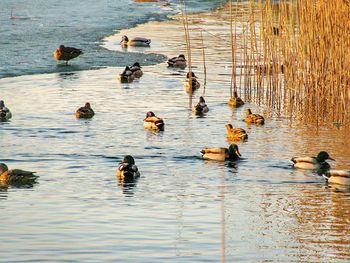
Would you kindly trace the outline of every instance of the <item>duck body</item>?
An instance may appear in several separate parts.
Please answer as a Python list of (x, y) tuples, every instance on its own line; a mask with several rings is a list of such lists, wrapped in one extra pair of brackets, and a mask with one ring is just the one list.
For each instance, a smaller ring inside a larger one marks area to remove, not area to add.
[(248, 139), (248, 136), (245, 130), (241, 128), (232, 128), (234, 127), (230, 124), (226, 124), (225, 126), (227, 131), (227, 139), (233, 141), (244, 141)]
[(228, 104), (231, 107), (239, 107), (244, 105), (244, 101), (239, 97), (238, 96), (237, 92), (234, 92), (234, 96), (233, 97), (229, 99)]
[(126, 66), (124, 70), (120, 75), (119, 73), (118, 79), (123, 83), (128, 83), (132, 82), (135, 78), (135, 76), (131, 70), (130, 67)]
[(9, 170), (6, 164), (2, 163), (0, 163), (0, 185), (18, 184), (34, 183), (38, 176), (36, 176), (34, 172), (27, 171), (18, 169)]
[(169, 59), (168, 60), (167, 62), (169, 67), (184, 68), (186, 68), (187, 64), (187, 62), (184, 55), (182, 54), (181, 53), (178, 57), (174, 57)]
[(130, 67), (130, 69), (135, 78), (139, 78), (142, 77), (143, 73), (141, 69), (141, 67), (139, 63), (137, 62), (136, 62), (133, 64), (134, 65)]
[(191, 72), (192, 76), (190, 79), (190, 72), (188, 72), (187, 75), (187, 79), (185, 80), (184, 87), (186, 92), (188, 93), (192, 93), (200, 88), (200, 84), (197, 78), (193, 72)]
[(86, 106), (81, 107), (76, 110), (76, 118), (81, 119), (79, 118), (87, 119), (92, 118), (94, 115), (95, 114), (92, 108), (91, 109), (90, 103), (87, 102), (85, 105)]
[(121, 179), (135, 179), (139, 177), (140, 175), (140, 174), (136, 165), (133, 157), (129, 155), (126, 155), (122, 161), (120, 163), (117, 170), (116, 176)]
[(6, 107), (4, 102), (2, 99), (0, 102), (0, 121), (6, 121), (10, 119), (11, 117), (12, 119), (12, 114), (10, 110)]
[(324, 177), (327, 179), (328, 183), (338, 184), (342, 185), (346, 185), (350, 186), (350, 170), (339, 170), (331, 169), (324, 173)]
[(245, 122), (249, 124), (254, 124), (263, 125), (265, 120), (264, 121), (264, 117), (258, 114), (253, 114), (250, 109), (247, 109), (246, 113)]
[(209, 109), (203, 97), (201, 96), (197, 105), (193, 106), (192, 111), (199, 115), (206, 113), (210, 110)]
[(83, 53), (81, 49), (79, 49), (72, 47), (65, 47), (64, 45), (60, 45), (59, 48), (54, 51), (54, 58), (59, 61), (66, 61), (66, 65), (68, 62), (68, 61), (77, 57)]
[(238, 160), (241, 155), (236, 144), (231, 144), (228, 149), (226, 148), (205, 148), (201, 150), (202, 158), (205, 159), (218, 161), (233, 160)]
[(151, 42), (151, 40), (146, 38), (141, 37), (137, 37), (129, 39), (125, 34), (123, 37), (122, 35), (121, 45), (124, 47), (132, 46), (137, 47), (149, 47)]
[(292, 165), (293, 168), (296, 168), (310, 170), (320, 170), (318, 169), (326, 170), (330, 168), (330, 165), (325, 161), (328, 159), (333, 160), (335, 160), (330, 157), (328, 153), (324, 151), (322, 151), (315, 157), (293, 157), (291, 160), (293, 164)]
[(155, 115), (152, 111), (148, 112), (147, 111), (146, 117), (143, 122), (144, 128), (148, 129), (157, 130), (161, 131), (164, 130), (164, 123), (163, 119), (160, 118), (156, 116)]

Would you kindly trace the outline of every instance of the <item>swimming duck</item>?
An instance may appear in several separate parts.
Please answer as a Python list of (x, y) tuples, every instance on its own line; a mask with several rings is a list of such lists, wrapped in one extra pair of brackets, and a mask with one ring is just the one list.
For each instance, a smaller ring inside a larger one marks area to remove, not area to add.
[(264, 123), (264, 117), (258, 114), (252, 114), (251, 109), (247, 109), (246, 112), (245, 122), (249, 123), (247, 124), (251, 124), (251, 123), (263, 125)]
[(18, 183), (23, 183), (23, 184), (28, 183), (32, 183), (39, 177), (35, 175), (34, 176), (34, 172), (26, 171), (18, 169), (9, 170), (7, 165), (4, 163), (0, 163), (0, 185), (7, 185), (13, 183), (17, 184)]
[(340, 184), (345, 185), (350, 185), (350, 171), (330, 169), (323, 174), (323, 176), (327, 179), (328, 183)]
[(123, 35), (122, 38), (121, 42), (120, 42), (123, 47), (131, 46), (140, 47), (149, 47), (152, 40), (144, 38), (140, 37), (137, 37), (130, 39), (125, 35)]
[(81, 107), (78, 110), (77, 108), (76, 114), (76, 118), (82, 118), (86, 119), (91, 118), (94, 116), (94, 112), (89, 102), (87, 102), (86, 101), (85, 106)]
[(178, 57), (174, 57), (169, 59), (168, 60), (167, 62), (169, 67), (175, 67), (182, 68), (182, 69), (186, 67), (187, 66), (187, 62), (184, 55), (182, 54), (181, 53)]
[(210, 110), (209, 109), (206, 103), (205, 102), (204, 98), (201, 96), (199, 99), (199, 101), (197, 105), (193, 106), (192, 111), (196, 113), (197, 114), (201, 114), (206, 113)]
[(294, 157), (290, 160), (293, 162), (292, 167), (296, 168), (312, 170), (322, 169), (329, 169), (330, 165), (326, 162), (327, 159), (331, 160), (335, 160), (334, 159), (330, 157), (328, 153), (324, 151), (320, 151), (316, 157)]
[(0, 100), (0, 121), (5, 121), (11, 118), (12, 117), (12, 113), (10, 111), (5, 105), (4, 101), (2, 100)]
[(245, 130), (241, 128), (233, 128), (233, 126), (229, 123), (225, 125), (227, 132), (227, 138), (228, 140), (237, 141), (244, 141), (248, 139), (248, 136)]
[(134, 76), (134, 77), (139, 78), (143, 75), (143, 72), (142, 72), (140, 64), (137, 62), (135, 62), (131, 68), (130, 66), (130, 69), (132, 72)]
[[(186, 92), (188, 93), (192, 93), (196, 90), (200, 88), (200, 84), (198, 80), (197, 79), (196, 74), (195, 76), (194, 72), (191, 72), (191, 78), (190, 77), (190, 72), (188, 72), (186, 76), (187, 79), (186, 80), (184, 86)], [(190, 78), (191, 79), (191, 83), (190, 80)]]
[(123, 83), (128, 83), (133, 81), (135, 77), (135, 76), (131, 70), (129, 66), (126, 66), (123, 72), (118, 76), (119, 80)]
[(230, 145), (228, 149), (226, 148), (206, 148), (202, 150), (201, 149), (202, 157), (205, 159), (220, 161), (230, 160), (234, 160), (239, 159), (239, 158), (241, 155), (240, 153), (237, 145), (233, 143), (233, 144)]
[(81, 49), (79, 49), (72, 47), (65, 47), (64, 45), (60, 45), (58, 49), (55, 50), (54, 54), (54, 58), (59, 61), (60, 60), (66, 61), (66, 66), (68, 63), (68, 61), (77, 57), (83, 53)]
[(164, 123), (162, 119), (158, 117), (156, 117), (154, 113), (152, 111), (148, 111), (150, 112), (147, 112), (146, 117), (144, 120), (144, 128), (148, 129), (157, 130), (164, 130)]
[(118, 167), (116, 176), (121, 179), (127, 178), (128, 179), (134, 179), (140, 176), (140, 174), (136, 165), (135, 166), (135, 161), (133, 157), (130, 155), (126, 155), (120, 163)]
[(233, 97), (229, 99), (228, 104), (231, 107), (239, 107), (243, 105), (244, 105), (244, 101), (239, 97), (238, 96), (237, 92), (235, 90), (234, 95)]

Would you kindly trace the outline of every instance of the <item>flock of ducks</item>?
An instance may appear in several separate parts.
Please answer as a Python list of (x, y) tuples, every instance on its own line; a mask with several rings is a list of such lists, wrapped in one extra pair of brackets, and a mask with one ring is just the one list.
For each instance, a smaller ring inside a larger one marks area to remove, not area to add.
[[(333, 160), (326, 151), (322, 151), (315, 157), (295, 157), (291, 159), (293, 168), (322, 171), (320, 173), (331, 183), (350, 185), (350, 171), (330, 169), (330, 165), (325, 160)], [(233, 143), (227, 148), (205, 148), (200, 151), (203, 159), (219, 161), (234, 161), (240, 159), (241, 155), (237, 144)], [(32, 172), (17, 169), (9, 170), (6, 164), (0, 162), (0, 186), (21, 182), (35, 181), (39, 177)], [(139, 177), (140, 173), (132, 156), (126, 155), (119, 164), (116, 175), (121, 180), (131, 181)], [(59, 61), (64, 61), (68, 65), (68, 61), (77, 57), (83, 53), (81, 49), (61, 45), (54, 51), (54, 58)], [(164, 121), (152, 111), (148, 111), (143, 121), (143, 128), (158, 131), (164, 131)], [(121, 82), (130, 82), (135, 78), (140, 78), (143, 74), (140, 64), (136, 62), (131, 66), (126, 66), (124, 70), (118, 77)], [(249, 138), (245, 130), (241, 128), (235, 128), (229, 123), (225, 125), (227, 133), (227, 139), (231, 141), (244, 141)], [(124, 35), (120, 43), (123, 47), (133, 46), (146, 47), (150, 46), (151, 40), (141, 37), (129, 38)], [(200, 88), (200, 84), (195, 74), (191, 71), (187, 73), (184, 87), (186, 92), (191, 93)], [(79, 119), (87, 119), (92, 118), (95, 114), (89, 102), (86, 102), (84, 106), (77, 109), (75, 115)], [(265, 121), (263, 116), (252, 113), (251, 109), (246, 109), (245, 122), (249, 124), (263, 125)], [(181, 54), (176, 57), (169, 58), (167, 62), (169, 67), (177, 67), (183, 69), (187, 66), (185, 55)], [(191, 110), (197, 114), (206, 114), (209, 110), (204, 97), (201, 96), (198, 103)], [(11, 112), (5, 105), (4, 101), (0, 99), (0, 121), (8, 121), (12, 116)], [(232, 97), (227, 104), (232, 107), (239, 107), (245, 104), (235, 91)]]

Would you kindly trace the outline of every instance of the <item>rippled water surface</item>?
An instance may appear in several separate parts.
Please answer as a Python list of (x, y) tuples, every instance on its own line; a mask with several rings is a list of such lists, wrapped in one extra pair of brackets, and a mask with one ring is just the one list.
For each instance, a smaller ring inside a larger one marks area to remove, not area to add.
[[(170, 70), (165, 63), (143, 67), (144, 77), (129, 84), (122, 84), (117, 81), (117, 73), (122, 71), (122, 67), (111, 67), (95, 70), (34, 75), (0, 79), (1, 96), (14, 115), (10, 122), (0, 123), (0, 160), (13, 168), (36, 171), (40, 177), (37, 184), (30, 188), (4, 187), (0, 193), (1, 222), (0, 227), (0, 261), (9, 262), (67, 261), (72, 262), (278, 262), (350, 262), (350, 190), (345, 187), (327, 185), (323, 179), (313, 172), (290, 169), (289, 158), (299, 155), (313, 155), (324, 148), (338, 161), (330, 163), (337, 168), (349, 168), (348, 130), (302, 126), (280, 117), (268, 117), (264, 126), (249, 126), (242, 121), (247, 107), (264, 114), (264, 108), (248, 102), (243, 108), (231, 110), (227, 105), (230, 73), (212, 41), (207, 50), (209, 72), (205, 95), (210, 110), (206, 116), (196, 116), (188, 109), (190, 97), (183, 91), (184, 70)], [(229, 122), (248, 131), (248, 142), (238, 143), (243, 157), (241, 161), (220, 163), (200, 159), (200, 149), (211, 146), (228, 147), (224, 125)], [(181, 24), (163, 22), (154, 26), (146, 25), (154, 44), (150, 49), (137, 51), (175, 56), (183, 46), (179, 44)], [(120, 183), (115, 176), (118, 163), (127, 153), (133, 155), (141, 173), (140, 179), (132, 184)], [(142, 124), (145, 113), (151, 109), (165, 120), (165, 131), (157, 133), (144, 130)], [(77, 120), (74, 115), (75, 109), (86, 102), (90, 102), (96, 114), (91, 120)], [(202, 66), (198, 63), (196, 70), (203, 85)], [(157, 28), (170, 32), (166, 40)], [(194, 96), (193, 101), (203, 94), (203, 86)], [(107, 45), (114, 45), (112, 36)], [(143, 28), (126, 31), (132, 33)], [(200, 54), (193, 59), (200, 61)]]

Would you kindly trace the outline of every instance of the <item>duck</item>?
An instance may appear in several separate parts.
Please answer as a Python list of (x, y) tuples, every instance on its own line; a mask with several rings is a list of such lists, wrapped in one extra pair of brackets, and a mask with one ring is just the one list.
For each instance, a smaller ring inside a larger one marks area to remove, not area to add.
[(149, 47), (151, 42), (151, 40), (146, 38), (141, 37), (137, 37), (130, 39), (125, 35), (123, 35), (122, 38), (121, 42), (120, 42), (123, 47), (133, 46), (138, 47)]
[(239, 97), (238, 96), (237, 92), (235, 90), (233, 96), (233, 97), (229, 99), (228, 104), (230, 107), (234, 107), (236, 108), (244, 105), (244, 101)]
[(245, 130), (241, 128), (233, 128), (233, 126), (229, 123), (225, 125), (227, 132), (227, 138), (228, 140), (237, 141), (244, 141), (248, 139), (248, 136)]
[(119, 164), (116, 175), (119, 179), (135, 179), (141, 176), (140, 175), (140, 174), (136, 165), (135, 166), (135, 161), (133, 157), (130, 155), (125, 155), (123, 159)]
[(323, 175), (329, 183), (345, 185), (349, 185), (350, 187), (350, 170), (341, 170), (331, 169), (327, 171), (323, 174)]
[(204, 159), (220, 161), (231, 160), (236, 160), (240, 158), (241, 156), (237, 145), (233, 143), (233, 144), (230, 145), (228, 149), (226, 148), (205, 148), (201, 150), (202, 158)]
[(263, 125), (265, 120), (264, 121), (264, 117), (258, 114), (253, 114), (251, 110), (251, 109), (248, 108), (246, 111), (246, 113), (245, 122), (249, 124), (256, 124)]
[(135, 76), (131, 70), (129, 66), (126, 66), (123, 72), (118, 76), (119, 80), (123, 83), (129, 83), (133, 81), (135, 77)]
[(196, 90), (200, 88), (200, 84), (198, 80), (197, 81), (197, 76), (193, 73), (195, 72), (188, 72), (186, 76), (187, 79), (186, 80), (184, 86), (186, 92), (188, 93), (192, 93)]
[(80, 118), (87, 119), (92, 118), (94, 116), (94, 112), (89, 102), (87, 102), (86, 101), (85, 106), (81, 107), (76, 110), (76, 118)]
[(202, 95), (199, 99), (199, 101), (197, 105), (193, 106), (192, 111), (196, 113), (197, 114), (203, 114), (208, 112), (209, 110), (208, 106), (207, 105), (203, 96)]
[(83, 53), (81, 49), (79, 49), (72, 47), (65, 47), (64, 45), (60, 45), (54, 52), (54, 58), (59, 61), (62, 60), (66, 62), (66, 65), (68, 65), (68, 61), (77, 57)]
[(150, 111), (146, 113), (146, 117), (144, 120), (144, 128), (149, 129), (156, 130), (160, 130), (160, 131), (164, 130), (164, 123), (163, 119), (160, 118), (156, 116), (155, 115), (152, 111)]
[(6, 121), (10, 119), (11, 117), (12, 119), (12, 114), (10, 110), (6, 107), (4, 101), (2, 100), (0, 100), (0, 121)]
[(319, 169), (326, 170), (330, 168), (330, 165), (325, 161), (328, 160), (333, 160), (334, 162), (334, 159), (330, 157), (328, 153), (325, 151), (320, 151), (316, 157), (293, 157), (291, 160), (293, 164), (292, 165), (293, 168), (305, 169), (310, 170), (317, 170)]
[(14, 184), (18, 184), (33, 183), (39, 177), (35, 175), (35, 172), (28, 171), (17, 169), (9, 170), (7, 165), (4, 163), (0, 163), (0, 185), (5, 186), (6, 186), (12, 183)]
[(140, 78), (143, 74), (143, 72), (142, 72), (140, 64), (137, 62), (136, 61), (133, 65), (133, 66), (130, 67), (130, 69), (135, 78)]
[(187, 66), (187, 62), (184, 55), (182, 54), (178, 55), (180, 56), (170, 58), (167, 62), (169, 67), (173, 67), (182, 68), (182, 69), (186, 67)]

